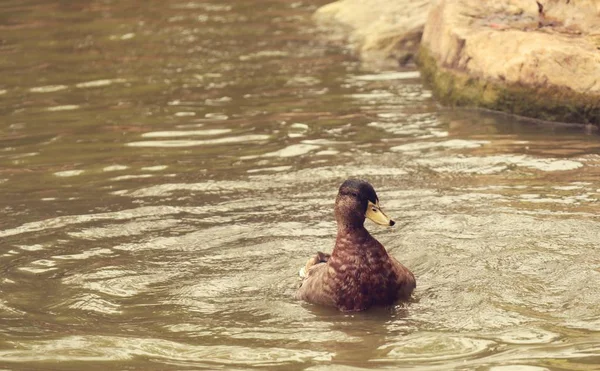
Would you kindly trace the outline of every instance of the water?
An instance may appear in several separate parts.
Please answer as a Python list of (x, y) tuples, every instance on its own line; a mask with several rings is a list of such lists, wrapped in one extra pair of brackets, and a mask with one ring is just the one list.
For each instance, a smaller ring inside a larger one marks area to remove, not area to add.
[[(120, 2), (3, 1), (1, 7), (0, 79), (0, 365), (7, 369), (276, 369), (311, 369), (528, 370), (598, 369), (600, 358), (600, 276), (598, 203), (600, 162), (598, 137), (577, 127), (546, 125), (492, 113), (439, 107), (414, 70), (367, 72), (344, 50), (327, 45), (309, 17), (323, 1), (255, 0), (219, 2)], [(415, 272), (418, 284), (412, 303), (356, 314), (344, 314), (294, 301), (298, 269), (315, 250), (331, 251), (335, 230), (332, 209), (337, 187), (347, 176), (364, 177), (374, 184), (385, 211), (399, 223), (397, 228), (368, 227), (393, 255)]]

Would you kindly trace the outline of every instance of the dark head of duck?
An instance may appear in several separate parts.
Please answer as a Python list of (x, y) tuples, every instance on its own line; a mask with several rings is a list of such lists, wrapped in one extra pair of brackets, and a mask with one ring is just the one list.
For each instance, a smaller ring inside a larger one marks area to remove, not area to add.
[(380, 208), (377, 195), (373, 187), (366, 181), (354, 179), (347, 179), (340, 187), (335, 203), (335, 214), (338, 228), (362, 228), (366, 217), (367, 218), (380, 225), (392, 226), (396, 223), (388, 217)]

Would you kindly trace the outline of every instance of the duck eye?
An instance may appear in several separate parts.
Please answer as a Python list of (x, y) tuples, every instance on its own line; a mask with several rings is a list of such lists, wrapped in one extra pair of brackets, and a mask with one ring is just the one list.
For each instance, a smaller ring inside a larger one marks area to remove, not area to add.
[(377, 209), (376, 208), (372, 208), (373, 213), (374, 212), (377, 212)]

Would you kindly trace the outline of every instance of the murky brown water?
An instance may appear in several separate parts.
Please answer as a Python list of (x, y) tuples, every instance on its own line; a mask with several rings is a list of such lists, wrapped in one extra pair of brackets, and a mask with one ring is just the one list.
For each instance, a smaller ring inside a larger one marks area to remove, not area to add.
[[(82, 2), (13, 0), (0, 2), (0, 366), (7, 369), (246, 369), (252, 367), (293, 370), (407, 368), (426, 370), (535, 370), (600, 369), (600, 261), (599, 248), (600, 141), (580, 129), (532, 124), (505, 115), (440, 108), (414, 71), (365, 72), (346, 52), (321, 43), (309, 15), (326, 1), (104, 1)], [(412, 304), (349, 315), (293, 301), (298, 269), (315, 250), (331, 250), (335, 231), (332, 208), (338, 185), (348, 176), (368, 178), (376, 187), (384, 207), (401, 225), (391, 230), (368, 226), (392, 253), (415, 272), (419, 284)]]

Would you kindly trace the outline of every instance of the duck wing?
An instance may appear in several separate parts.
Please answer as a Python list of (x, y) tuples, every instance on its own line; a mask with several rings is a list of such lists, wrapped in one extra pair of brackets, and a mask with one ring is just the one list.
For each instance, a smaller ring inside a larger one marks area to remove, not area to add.
[(304, 300), (311, 303), (330, 306), (334, 306), (335, 304), (332, 293), (332, 290), (329, 284), (329, 278), (327, 272), (328, 266), (326, 262), (330, 255), (321, 253), (319, 252), (317, 255), (309, 260), (306, 265), (301, 271), (301, 277), (304, 270), (303, 280), (300, 287), (295, 295), (296, 299)]
[(390, 260), (392, 264), (394, 270), (397, 276), (397, 283), (399, 287), (399, 299), (409, 299), (413, 291), (416, 287), (416, 280), (414, 274), (394, 257), (390, 255)]
[(328, 261), (331, 255), (326, 253), (321, 252), (319, 251), (316, 255), (308, 259), (306, 264), (305, 265), (305, 266), (300, 269), (299, 274), (300, 278), (305, 278), (309, 269), (313, 266), (320, 263), (324, 263)]

